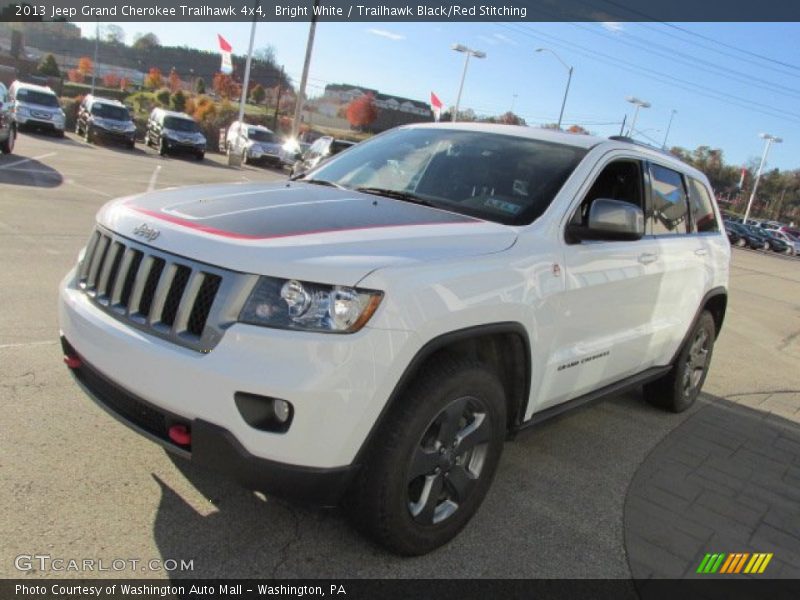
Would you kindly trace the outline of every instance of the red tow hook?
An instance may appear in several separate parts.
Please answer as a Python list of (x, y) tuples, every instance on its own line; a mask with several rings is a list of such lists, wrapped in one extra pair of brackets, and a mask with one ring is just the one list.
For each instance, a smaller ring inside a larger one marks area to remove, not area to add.
[(169, 427), (168, 434), (170, 439), (175, 443), (182, 446), (187, 446), (191, 444), (191, 433), (186, 425), (176, 424)]
[(76, 369), (82, 367), (82, 360), (78, 355), (74, 354), (65, 354), (63, 358), (64, 362), (69, 369)]

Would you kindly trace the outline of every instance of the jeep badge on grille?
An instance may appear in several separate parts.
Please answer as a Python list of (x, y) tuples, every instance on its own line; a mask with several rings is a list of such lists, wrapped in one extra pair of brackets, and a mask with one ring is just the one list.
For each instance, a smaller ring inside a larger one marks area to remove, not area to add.
[(141, 237), (151, 242), (160, 236), (160, 231), (156, 229), (149, 227), (147, 224), (143, 223), (133, 230), (133, 234), (139, 237)]

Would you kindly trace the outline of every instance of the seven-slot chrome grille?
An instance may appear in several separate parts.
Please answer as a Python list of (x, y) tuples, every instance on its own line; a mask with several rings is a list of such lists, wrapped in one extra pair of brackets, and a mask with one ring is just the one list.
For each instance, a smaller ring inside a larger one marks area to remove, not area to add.
[(200, 352), (209, 352), (220, 340), (225, 328), (234, 322), (252, 284), (254, 277), (204, 264), (154, 249), (98, 228), (93, 233), (87, 245), (83, 259), (78, 267), (78, 286), (97, 306), (116, 318), (146, 332)]

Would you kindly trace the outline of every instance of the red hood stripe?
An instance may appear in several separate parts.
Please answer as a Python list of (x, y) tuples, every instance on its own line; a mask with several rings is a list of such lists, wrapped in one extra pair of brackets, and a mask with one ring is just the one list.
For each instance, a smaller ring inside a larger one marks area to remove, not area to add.
[(173, 216), (160, 211), (151, 210), (135, 206), (128, 205), (127, 208), (154, 218), (213, 235), (235, 239), (258, 240), (273, 239), (336, 232), (388, 228), (393, 227), (400, 227), (465, 224), (474, 224), (483, 222), (478, 220), (468, 221), (461, 220), (442, 222), (428, 222), (393, 224), (381, 224), (365, 226), (320, 229), (261, 236), (237, 233), (199, 224), (193, 221)]

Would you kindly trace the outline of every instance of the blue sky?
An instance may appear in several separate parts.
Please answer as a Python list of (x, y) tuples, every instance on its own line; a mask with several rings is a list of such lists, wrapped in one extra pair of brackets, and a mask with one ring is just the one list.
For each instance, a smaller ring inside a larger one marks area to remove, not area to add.
[[(667, 144), (693, 148), (701, 144), (724, 149), (726, 161), (736, 164), (759, 158), (763, 148), (760, 131), (782, 136), (784, 143), (772, 147), (768, 166), (788, 169), (800, 167), (800, 26), (796, 23), (428, 23), (319, 23), (310, 73), (309, 95), (321, 94), (326, 83), (352, 83), (424, 101), (432, 90), (447, 104), (454, 103), (465, 55), (450, 51), (450, 44), (459, 43), (487, 52), (486, 60), (471, 60), (461, 105), (482, 114), (499, 114), (512, 108), (532, 125), (557, 121), (567, 75), (565, 68), (550, 54), (533, 52), (537, 47), (548, 47), (575, 68), (564, 119), (565, 126), (577, 123), (602, 136), (617, 134), (624, 115), (630, 120), (634, 108), (624, 99), (631, 95), (651, 102), (651, 108), (642, 110), (636, 126), (644, 140), (662, 144), (672, 109), (677, 110)], [(217, 52), (216, 33), (220, 33), (233, 44), (235, 54), (246, 52), (249, 23), (117, 23), (126, 31), (128, 44), (137, 32), (153, 31), (165, 45), (183, 45)], [(299, 83), (308, 29), (308, 23), (258, 23), (255, 48), (270, 45), (294, 81)], [(81, 24), (90, 37), (95, 33), (93, 25)]]

